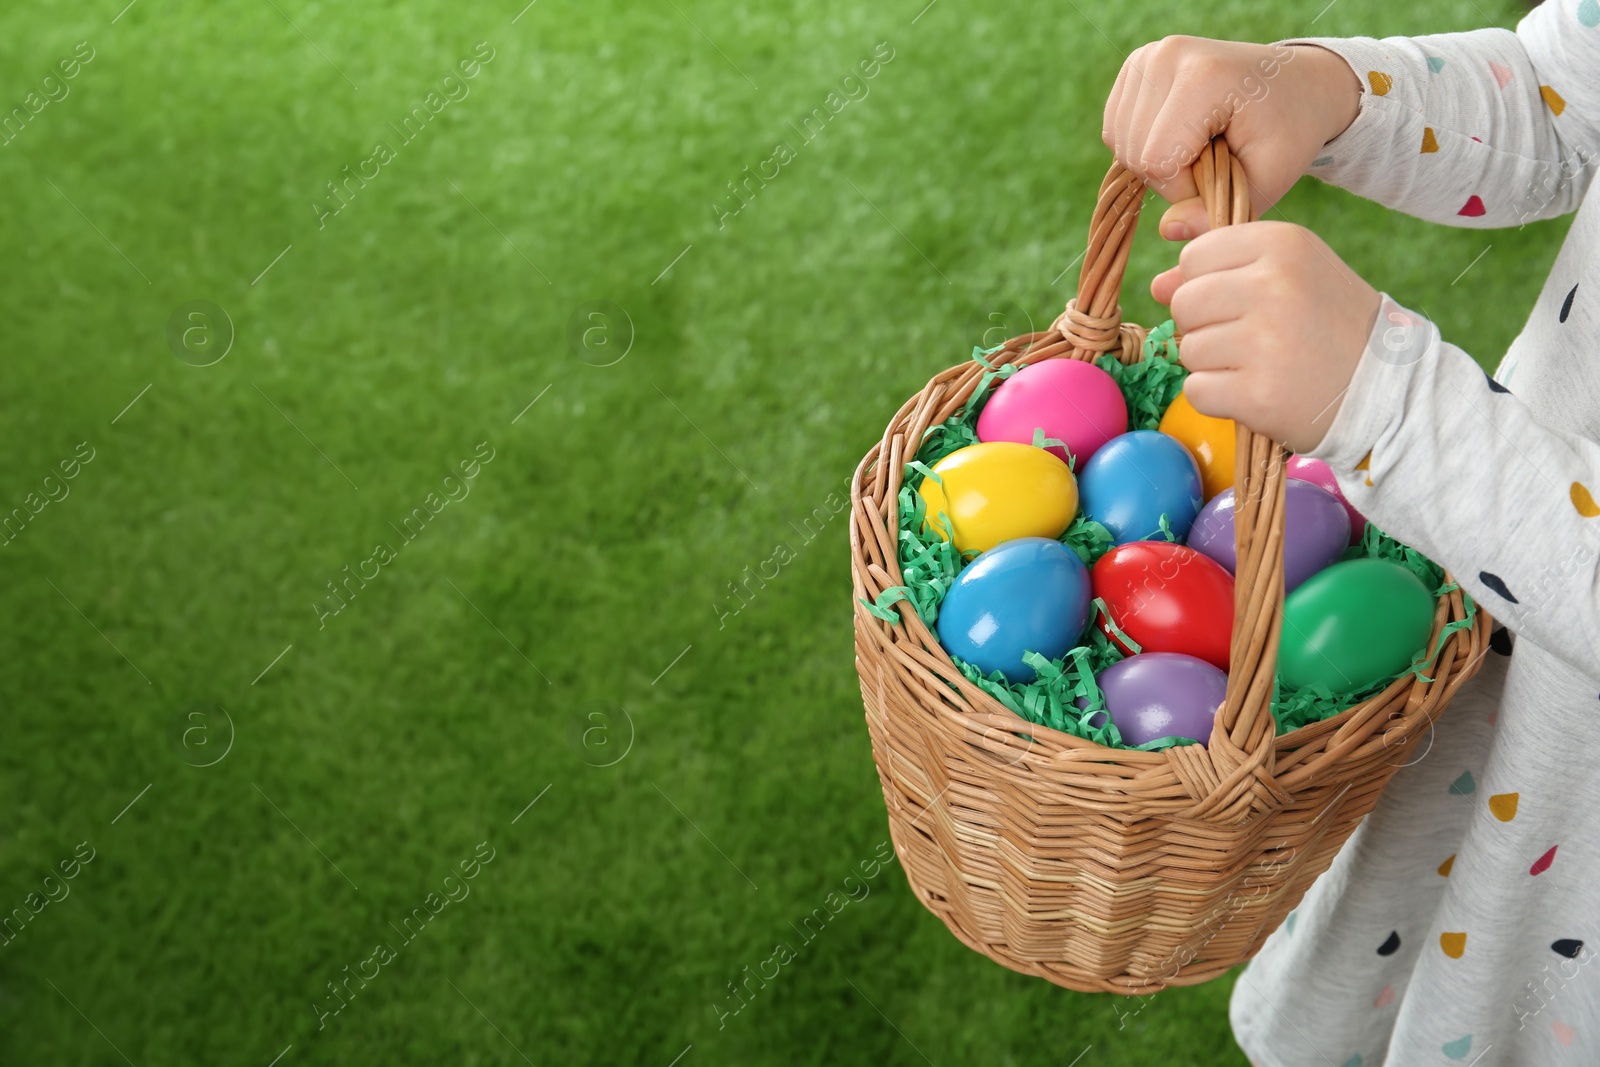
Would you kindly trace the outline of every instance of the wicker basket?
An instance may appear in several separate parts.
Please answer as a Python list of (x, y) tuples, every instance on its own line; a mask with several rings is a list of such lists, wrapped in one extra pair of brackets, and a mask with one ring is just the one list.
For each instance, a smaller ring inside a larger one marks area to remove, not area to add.
[[(897, 498), (906, 464), (929, 429), (955, 414), (976, 388), (984, 368), (969, 362), (942, 372), (902, 406), (854, 473), (851, 526), (857, 664), (870, 736), (898, 856), (915, 893), (965, 944), (1005, 966), (1077, 990), (1137, 994), (1205, 981), (1250, 958), (1302, 897), (1463, 683), (1481, 666), (1490, 619), (1479, 609), (1473, 625), (1449, 634), (1427, 681), (1407, 675), (1356, 707), (1278, 737), (1270, 711), (1283, 597), (1284, 474), (1282, 448), (1242, 426), (1238, 429), (1236, 607), (1227, 695), (1207, 744), (1150, 752), (1112, 749), (1022, 720), (965, 679), (908, 602), (899, 603), (896, 625), (873, 616), (860, 603), (902, 582), (897, 559)], [(1049, 358), (1092, 359), (1109, 350), (1125, 363), (1139, 360), (1145, 330), (1120, 322), (1119, 290), (1145, 189), (1129, 171), (1114, 165), (1100, 189), (1076, 298), (1048, 331), (1011, 338), (991, 361), (1023, 365)], [(1219, 137), (1193, 168), (1214, 226), (1251, 219), (1243, 171)], [(1466, 613), (1460, 590), (1439, 599), (1432, 638)]]

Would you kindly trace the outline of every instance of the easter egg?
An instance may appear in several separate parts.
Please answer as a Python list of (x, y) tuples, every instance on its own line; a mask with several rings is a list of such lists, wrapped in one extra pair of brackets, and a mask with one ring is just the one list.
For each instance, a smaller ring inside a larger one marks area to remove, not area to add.
[(1236, 425), (1233, 420), (1203, 415), (1194, 408), (1181, 391), (1163, 415), (1158, 427), (1159, 431), (1170, 435), (1185, 445), (1197, 461), (1201, 473), (1204, 497), (1208, 500), (1234, 484), (1235, 468)]
[(967, 445), (932, 466), (935, 477), (925, 478), (917, 490), (926, 505), (925, 528), (950, 541), (941, 514), (947, 517), (954, 533), (954, 544), (964, 553), (986, 551), (1004, 541), (1025, 537), (1058, 538), (1073, 521), (1079, 500), (1075, 477), (1065, 462), (1044, 450), (1010, 441)]
[(1032, 651), (1055, 660), (1077, 644), (1087, 622), (1090, 606), (1090, 576), (1077, 555), (1058, 541), (1042, 537), (1028, 537), (1005, 542), (981, 554), (961, 571), (938, 609), (937, 632), (943, 648), (988, 674), (998, 669), (1013, 682), (1033, 682), (1037, 673), (1023, 661), (1023, 652)]
[(1065, 443), (1065, 448), (1052, 445), (1049, 450), (1065, 461), (1069, 452), (1075, 459), (1077, 471), (1105, 442), (1127, 431), (1128, 417), (1125, 398), (1112, 376), (1090, 362), (1068, 358), (1050, 358), (1025, 367), (1001, 382), (980, 413), (975, 428), (981, 442), (1007, 441), (1032, 445), (1036, 429)]
[[(1308, 482), (1290, 479), (1285, 484), (1284, 587), (1287, 594), (1315, 573), (1335, 562), (1348, 546), (1348, 516), (1342, 504), (1327, 491)], [(1235, 521), (1235, 492), (1230, 487), (1204, 505), (1190, 529), (1186, 544), (1222, 564), (1231, 574), (1236, 571)]]
[(1364, 688), (1404, 670), (1430, 639), (1435, 608), (1434, 600), (1424, 583), (1405, 567), (1387, 560), (1366, 558), (1340, 562), (1310, 577), (1285, 600), (1277, 665), (1280, 680), (1286, 688), (1295, 689), (1320, 683), (1336, 694)]
[[(1097, 561), (1091, 571), (1092, 593), (1104, 602), (1112, 622), (1145, 652), (1175, 652), (1195, 657), (1226, 671), (1234, 616), (1234, 585), (1232, 577), (1220, 564), (1190, 547), (1169, 542), (1141, 541), (1114, 547)], [(1102, 629), (1112, 641), (1126, 652), (1133, 652), (1102, 619)]]
[(1321, 460), (1300, 456), (1290, 456), (1285, 465), (1286, 477), (1315, 484), (1331, 494), (1338, 500), (1347, 513), (1350, 525), (1349, 544), (1357, 544), (1363, 540), (1367, 520), (1345, 498), (1331, 469)]
[(1104, 669), (1096, 679), (1103, 693), (1110, 718), (1126, 744), (1135, 746), (1166, 737), (1187, 737), (1205, 744), (1211, 735), (1214, 716), (1224, 700), (1228, 676), (1214, 665), (1192, 656), (1165, 652), (1149, 652), (1128, 657)]
[(1180, 540), (1185, 537), (1202, 504), (1202, 483), (1197, 463), (1186, 447), (1172, 437), (1157, 431), (1142, 430), (1120, 435), (1104, 445), (1080, 470), (1078, 480), (1084, 514), (1106, 526), (1117, 546), (1139, 540), (1161, 538), (1160, 519), (1165, 514), (1171, 533)]

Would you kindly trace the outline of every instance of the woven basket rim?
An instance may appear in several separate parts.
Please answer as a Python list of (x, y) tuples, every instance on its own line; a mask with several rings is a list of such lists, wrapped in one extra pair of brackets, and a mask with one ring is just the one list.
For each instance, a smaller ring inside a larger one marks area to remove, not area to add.
[[(1111, 747), (1021, 717), (967, 679), (951, 662), (949, 676), (960, 692), (983, 711), (1018, 727), (1017, 732), (1035, 735), (1036, 740), (1051, 740), (1064, 751), (1082, 750), (1116, 754), (1116, 758), (1153, 766), (1165, 761), (1166, 750), (1152, 751)], [(1406, 673), (1395, 678), (1382, 690), (1327, 717), (1275, 735), (1273, 744), (1280, 754), (1289, 754), (1322, 739), (1322, 735), (1335, 733), (1371, 706), (1383, 703), (1411, 685), (1431, 685)], [(1061, 339), (1056, 331), (1038, 331), (1013, 337), (987, 356), (994, 367), (1015, 362), (1003, 357), (1009, 350), (1025, 356), (1034, 345)], [(920, 629), (931, 639), (922, 641), (923, 650), (948, 658), (948, 653), (907, 601), (896, 605), (902, 620), (894, 628), (909, 627), (907, 634)], [(986, 365), (970, 360), (941, 370), (903, 403), (891, 425), (952, 374)], [(881, 442), (873, 445), (856, 465), (850, 487), (852, 502), (860, 499), (863, 480), (881, 461)], [(1436, 598), (1436, 619), (1431, 630), (1428, 647), (1433, 649), (1445, 624), (1465, 618), (1464, 604), (1459, 610), (1447, 606), (1451, 593)], [(941, 718), (948, 716), (952, 725), (969, 726), (974, 720), (971, 712), (961, 712), (943, 702), (935, 702)], [(1473, 630), (1484, 644), (1492, 618), (1476, 603)], [(897, 554), (886, 557), (889, 586), (904, 584)], [(883, 622), (868, 611), (859, 595), (853, 608), (862, 622)], [(904, 471), (891, 472), (888, 495), (896, 500)], [(976, 383), (957, 391), (963, 405), (976, 388)], [(856, 515), (853, 508), (851, 526), (852, 542), (859, 542), (855, 527)], [(1434, 657), (1436, 663), (1443, 659), (1447, 648), (1441, 646)], [(1458, 584), (1447, 569), (1444, 573), (1446, 584)], [(1446, 639), (1446, 647), (1459, 635), (1459, 630)], [(898, 534), (898, 516), (890, 529)], [(1415, 700), (1407, 704), (1414, 710)]]

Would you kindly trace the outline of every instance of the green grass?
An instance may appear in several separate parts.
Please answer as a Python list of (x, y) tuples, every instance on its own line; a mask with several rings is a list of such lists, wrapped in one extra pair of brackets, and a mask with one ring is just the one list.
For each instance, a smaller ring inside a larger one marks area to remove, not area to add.
[[(80, 841), (96, 856), (0, 955), (0, 1063), (260, 1064), (414, 1063), (655, 1065), (728, 1063), (1063, 1064), (1240, 1064), (1226, 1025), (1227, 980), (1138, 1002), (1074, 994), (1006, 971), (959, 945), (888, 868), (725, 1027), (713, 1006), (877, 849), (887, 830), (852, 666), (848, 553), (842, 516), (807, 541), (795, 526), (846, 488), (852, 468), (902, 399), (969, 350), (986, 311), (1012, 303), (1043, 324), (1063, 303), (1107, 154), (1098, 141), (1100, 105), (1126, 49), (1171, 31), (1267, 40), (1306, 32), (1318, 5), (1148, 2), (1083, 6), (1034, 3), (891, 5), (591, 2), (470, 4), (139, 1), (77, 1), (10, 5), (0, 16), (0, 99), (9, 109), (85, 39), (96, 56), (0, 155), (5, 356), (0, 506), (18, 507), (82, 441), (95, 457), (0, 555), (0, 700), (9, 726), (0, 766), (0, 906), (18, 908)], [(1512, 338), (1554, 252), (1559, 225), (1491, 235), (1426, 227), (1308, 181), (1281, 212), (1322, 232), (1351, 263), (1492, 364)], [(322, 229), (312, 205), (483, 40), (495, 58)], [(1474, 2), (1342, 0), (1315, 31), (1390, 35), (1480, 24)], [(173, 309), (195, 299), (223, 307), (238, 335), (225, 359), (202, 369), (176, 359), (164, 336)], [(625, 308), (634, 335), (624, 360), (601, 368), (568, 348), (569, 318), (588, 300)], [(895, 50), (869, 87), (808, 144), (791, 129), (884, 40)], [(483, 841), (494, 860), (408, 945), (392, 929)], [(392, 532), (482, 441), (495, 456), (411, 544)], [(386, 940), (399, 954), (321, 1031), (313, 1003)], [(313, 606), (383, 540), (398, 553), (325, 627)], [(1144, 285), (1175, 256), (1146, 228), (1130, 265), (1129, 317), (1159, 321)], [(721, 229), (714, 206), (783, 141), (795, 150), (775, 179)], [(723, 616), (729, 585), (785, 544), (794, 555), (739, 613)], [(1456, 286), (1449, 281), (1492, 240), (1495, 248)]]

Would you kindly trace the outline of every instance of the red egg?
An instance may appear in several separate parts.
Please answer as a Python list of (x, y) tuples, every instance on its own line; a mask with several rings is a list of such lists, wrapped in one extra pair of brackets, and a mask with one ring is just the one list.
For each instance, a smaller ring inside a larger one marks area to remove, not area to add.
[[(1091, 571), (1092, 593), (1104, 602), (1114, 624), (1144, 651), (1174, 652), (1196, 657), (1226, 671), (1229, 665), (1229, 651), (1234, 615), (1234, 578), (1217, 562), (1191, 548), (1171, 542), (1137, 541), (1114, 547), (1097, 561)], [(1125, 652), (1133, 651), (1100, 619), (1101, 629)]]

